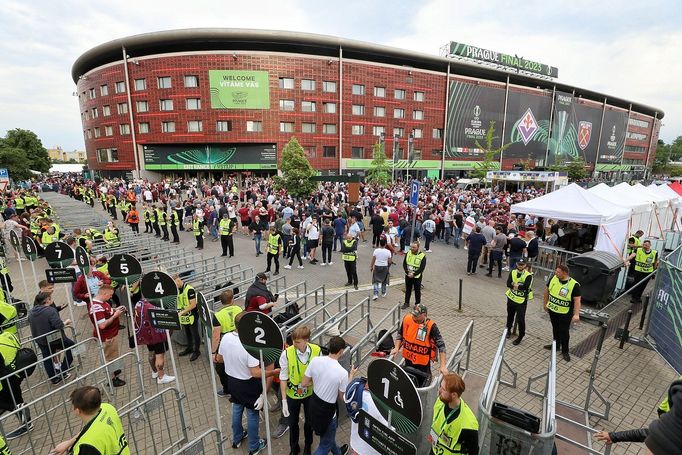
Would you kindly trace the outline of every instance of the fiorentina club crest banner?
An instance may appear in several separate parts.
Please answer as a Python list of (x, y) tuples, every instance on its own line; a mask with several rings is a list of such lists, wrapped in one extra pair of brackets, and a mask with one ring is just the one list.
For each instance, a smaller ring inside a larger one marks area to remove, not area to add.
[(583, 159), (588, 165), (592, 165), (596, 162), (603, 109), (603, 105), (582, 103), (571, 94), (557, 91), (554, 106), (554, 114), (550, 139), (548, 159), (546, 165), (558, 165), (579, 159)]
[(547, 149), (547, 142), (549, 138), (549, 130), (551, 106), (552, 101), (551, 94), (534, 94), (516, 91), (510, 86), (507, 104), (505, 139), (505, 144), (511, 144), (503, 153), (503, 159), (530, 160), (539, 166), (543, 166)]

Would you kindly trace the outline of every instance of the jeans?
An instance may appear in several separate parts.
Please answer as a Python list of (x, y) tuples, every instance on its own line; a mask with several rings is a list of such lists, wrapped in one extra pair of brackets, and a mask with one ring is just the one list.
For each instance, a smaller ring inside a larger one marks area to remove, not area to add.
[[(47, 375), (50, 379), (54, 378), (56, 375), (53, 362), (57, 357), (50, 358), (51, 355), (56, 353), (56, 351), (52, 351), (48, 345), (38, 344), (44, 359), (43, 362)], [(74, 345), (74, 342), (68, 338), (64, 336), (60, 344), (59, 349), (64, 354), (64, 358), (61, 363), (61, 371), (65, 371), (68, 370), (73, 360), (72, 354), (69, 348)]]
[(233, 442), (241, 441), (244, 435), (244, 431), (242, 423), (243, 412), (246, 410), (247, 416), (247, 422), (248, 444), (250, 451), (255, 451), (259, 446), (259, 415), (258, 411), (252, 409), (246, 408), (241, 404), (237, 403), (232, 403), (232, 422)]
[(454, 237), (453, 244), (458, 247), (459, 247), (460, 239), (461, 241), (462, 229), (460, 228), (455, 228), (454, 231)]
[(260, 233), (255, 233), (254, 236), (255, 244), (255, 248), (257, 253), (259, 253), (262, 251), (260, 250), (261, 244), (262, 234)]
[(450, 239), (451, 235), (452, 237), (453, 231), (451, 226), (446, 226), (445, 229), (445, 234), (444, 239), (447, 245), (448, 244), (449, 244)]
[(510, 270), (514, 270), (516, 267), (517, 262), (521, 259), (521, 256), (510, 256), (509, 259), (509, 264)]
[(429, 250), (430, 248), (430, 244), (433, 238), (433, 233), (429, 231), (425, 230), (424, 232), (425, 242), (425, 250)]
[(494, 251), (494, 250), (490, 252), (490, 258), (488, 270), (488, 274), (492, 276), (493, 269), (495, 264), (497, 264), (498, 272), (498, 277), (501, 277), (502, 265), (503, 251)]
[(337, 239), (339, 242), (339, 249), (344, 239), (344, 235), (342, 232), (341, 234), (335, 233), (334, 239), (333, 250), (334, 251), (338, 250), (337, 249)]
[(381, 286), (381, 292), (382, 294), (386, 294), (387, 290), (387, 286), (384, 282), (380, 283), (376, 282), (374, 283), (373, 284), (373, 288), (374, 296), (378, 296), (379, 294), (379, 289)]
[(327, 244), (323, 243), (322, 246), (322, 262), (325, 263), (330, 263), (332, 258), (332, 244)]
[(326, 455), (330, 452), (334, 455), (340, 455), (340, 451), (337, 445), (335, 440), (337, 424), (337, 420), (335, 416), (330, 423), (325, 433), (320, 436), (320, 443), (317, 449), (315, 450), (314, 455)]
[(210, 231), (211, 236), (215, 239), (219, 238), (218, 237), (218, 231), (216, 226), (212, 224), (209, 229)]

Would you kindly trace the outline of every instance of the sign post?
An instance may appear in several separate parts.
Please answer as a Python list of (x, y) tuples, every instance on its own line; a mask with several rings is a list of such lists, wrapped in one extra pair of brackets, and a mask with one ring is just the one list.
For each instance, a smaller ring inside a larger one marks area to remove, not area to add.
[[(30, 237), (24, 237), (22, 240), (22, 248), (25, 255), (28, 260), (29, 260), (33, 274), (35, 283), (37, 288), (39, 288), (38, 281), (35, 269), (34, 262), (37, 258), (37, 247), (35, 241)], [(27, 300), (29, 297), (27, 292), (27, 294)]]
[[(127, 300), (127, 307), (130, 321), (129, 326), (131, 329), (140, 382), (143, 383), (142, 363), (136, 336), (135, 335), (136, 331), (134, 313), (129, 288), (129, 281), (134, 284), (138, 282), (142, 274), (142, 269), (140, 263), (135, 257), (125, 254), (116, 254), (108, 261), (108, 271), (111, 279), (121, 286), (122, 283), (125, 287), (125, 292)], [(144, 386), (142, 389), (142, 396), (145, 398)]]
[[(142, 278), (140, 284), (141, 296), (153, 304), (169, 310), (174, 310), (177, 314), (176, 301), (177, 303), (178, 290), (174, 280), (167, 274), (163, 272), (156, 271), (145, 274)], [(166, 328), (166, 334), (168, 341), (170, 355), (178, 386), (178, 390), (182, 392), (180, 375), (176, 365), (174, 352), (169, 330)], [(127, 265), (133, 263), (126, 261)]]
[(414, 179), (413, 179), (411, 183), (410, 198), (410, 203), (413, 209), (412, 218), (412, 226), (410, 238), (410, 246), (414, 238), (416, 223), (417, 208), (419, 196), (420, 186), (420, 182)]
[(20, 250), (22, 249), (21, 243), (18, 236), (15, 231), (11, 230), (10, 233), (10, 242), (16, 254), (20, 269), (21, 276), (25, 291), (25, 298), (27, 302), (29, 298), (29, 293), (26, 281), (22, 263)]
[(422, 403), (416, 388), (405, 372), (400, 366), (388, 359), (378, 358), (369, 365), (367, 373), (369, 390), (380, 412), (390, 424), (395, 426), (401, 433), (414, 433), (422, 423)]
[[(212, 325), (211, 320), (211, 316), (208, 304), (204, 295), (202, 292), (197, 292), (197, 304), (199, 316), (205, 331), (206, 339), (206, 343), (209, 347), (207, 351), (209, 363), (209, 374), (211, 378), (212, 389), (217, 391), (217, 385), (214, 372), (215, 368), (213, 351), (211, 352)], [(215, 411), (216, 427), (218, 430), (218, 435), (219, 441), (223, 441), (223, 436), (222, 425), (220, 417), (220, 407), (217, 395), (213, 392), (213, 396)], [(218, 450), (220, 455), (223, 454), (222, 444), (218, 444)]]
[(76, 276), (75, 269), (71, 268), (63, 268), (72, 264), (74, 260), (74, 252), (69, 245), (62, 241), (58, 241), (49, 244), (45, 247), (44, 256), (49, 265), (53, 267), (51, 275), (50, 270), (46, 270), (46, 277), (49, 283), (64, 283), (64, 289), (71, 319), (75, 326), (75, 319), (73, 311), (73, 304), (68, 283), (72, 283), (76, 281)]
[(261, 379), (264, 397), (264, 412), (265, 418), (268, 455), (271, 455), (271, 439), (269, 417), (269, 405), (266, 390), (265, 365), (273, 363), (279, 358), (283, 349), (284, 341), (280, 330), (276, 323), (267, 315), (257, 312), (247, 312), (241, 319), (237, 328), (240, 341), (246, 350), (255, 357), (257, 355), (260, 361)]

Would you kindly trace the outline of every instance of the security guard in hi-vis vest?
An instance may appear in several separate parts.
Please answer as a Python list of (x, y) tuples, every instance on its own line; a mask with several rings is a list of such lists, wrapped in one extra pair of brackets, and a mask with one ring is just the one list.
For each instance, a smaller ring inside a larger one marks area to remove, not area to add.
[(347, 276), (347, 282), (345, 286), (353, 285), (356, 290), (358, 289), (357, 260), (357, 239), (350, 233), (348, 233), (345, 240), (341, 244), (340, 250), (344, 264)]
[(18, 319), (18, 313), (17, 308), (13, 305), (7, 302), (6, 295), (4, 291), (0, 290), (0, 332), (6, 332), (14, 334), (18, 333), (16, 324)]
[(192, 230), (196, 240), (197, 244), (195, 248), (200, 249), (198, 250), (203, 250), (204, 245), (203, 236), (203, 226), (204, 224), (196, 213), (192, 216)]
[(415, 300), (415, 304), (421, 304), (421, 289), (422, 275), (426, 265), (426, 260), (425, 253), (419, 250), (419, 243), (415, 241), (410, 245), (410, 249), (404, 257), (403, 263), (403, 267), (405, 274), (405, 284), (406, 288), (405, 295), (405, 300), (402, 309), (406, 309), (409, 308), (412, 291), (414, 288)]
[(659, 263), (659, 259), (657, 251), (651, 248), (651, 241), (645, 240), (640, 247), (628, 257), (628, 265), (632, 265), (630, 261), (635, 260), (634, 269), (634, 279), (631, 297), (632, 302), (640, 302), (642, 294), (652, 274), (658, 267)]
[[(544, 308), (549, 314), (553, 332), (553, 340), (556, 341), (556, 349), (561, 351), (564, 360), (568, 361), (572, 360), (569, 353), (569, 340), (570, 336), (569, 331), (571, 323), (577, 324), (580, 320), (581, 296), (580, 284), (574, 279), (569, 276), (569, 268), (562, 264), (556, 267), (555, 273), (549, 280), (547, 287), (544, 294)], [(552, 344), (544, 345), (544, 349), (551, 349)]]
[(219, 378), (222, 386), (217, 392), (217, 395), (221, 397), (227, 397), (229, 393), (228, 379), (223, 362), (217, 360), (218, 348), (223, 335), (233, 332), (236, 328), (235, 319), (237, 314), (244, 310), (241, 306), (234, 304), (234, 291), (229, 289), (222, 292), (218, 297), (222, 305), (221, 309), (215, 312), (212, 318), (212, 324), (211, 351), (214, 356), (214, 367)]
[(522, 258), (516, 262), (516, 269), (511, 271), (507, 280), (507, 290), (505, 294), (507, 298), (507, 320), (506, 324), (507, 330), (507, 338), (511, 338), (512, 327), (515, 316), (517, 321), (519, 330), (518, 337), (511, 343), (518, 346), (525, 335), (526, 324), (525, 323), (525, 317), (528, 301), (533, 299), (533, 293), (532, 288), (533, 280), (533, 276), (527, 269), (525, 260)]
[(180, 226), (180, 218), (177, 211), (171, 209), (171, 211), (168, 223), (169, 223), (171, 229), (171, 233), (173, 237), (173, 241), (170, 243), (178, 244), (180, 243), (178, 231), (178, 227)]
[[(628, 238), (627, 249), (627, 257), (629, 257), (639, 249), (640, 249), (642, 245), (642, 241), (641, 239), (644, 234), (643, 230), (638, 230)], [(634, 278), (634, 267), (628, 267), (628, 275), (630, 278)]]
[(300, 453), (299, 436), (299, 418), (302, 407), (305, 419), (304, 424), (304, 454), (310, 454), (313, 440), (313, 431), (310, 421), (310, 398), (313, 392), (313, 386), (303, 387), (301, 382), (311, 360), (320, 355), (321, 349), (318, 345), (309, 343), (311, 332), (308, 326), (299, 326), (292, 333), (292, 339), (293, 345), (286, 348), (280, 356), (280, 391), (282, 399), (282, 415), (287, 418), (290, 431), (289, 435), (290, 453), (295, 454)]
[(465, 383), (459, 375), (452, 373), (444, 375), (439, 388), (438, 395), (433, 407), (433, 418), (428, 438), (431, 445), (431, 455), (448, 455), (452, 454), (473, 455), (479, 455), (478, 436), (478, 422), (473, 412), (461, 397), (465, 389)]
[(159, 226), (163, 233), (162, 238), (163, 241), (169, 241), (169, 233), (167, 225), (168, 217), (164, 206), (160, 204), (156, 211), (157, 218)]
[(187, 339), (187, 347), (177, 355), (184, 356), (191, 354), (190, 361), (196, 360), (200, 355), (200, 348), (201, 340), (199, 332), (199, 322), (196, 292), (192, 286), (183, 282), (179, 275), (175, 274), (173, 278), (178, 288), (177, 307), (179, 319)]
[(151, 210), (147, 204), (143, 204), (143, 217), (145, 225), (145, 233), (151, 233), (153, 232), (152, 223), (152, 217)]
[(404, 316), (400, 329), (397, 333), (395, 344), (390, 354), (391, 357), (395, 356), (402, 347), (402, 356), (405, 360), (405, 366), (418, 371), (417, 386), (420, 387), (431, 375), (430, 363), (436, 359), (436, 353), (440, 364), (439, 370), (443, 375), (447, 374), (446, 361), (446, 348), (444, 340), (436, 323), (427, 317), (427, 307), (422, 304), (416, 304), (411, 313)]
[(158, 213), (156, 209), (152, 206), (151, 208), (150, 206), (151, 216), (151, 220), (153, 229), (155, 233), (155, 237), (161, 237), (161, 233), (159, 225)]
[(101, 190), (99, 197), (100, 202), (104, 211), (107, 211), (107, 193), (102, 191)]
[(0, 455), (12, 455), (3, 436), (1, 434), (0, 437)]
[(84, 425), (80, 433), (72, 438), (57, 445), (50, 453), (58, 455), (68, 454), (77, 455), (83, 454), (102, 455), (130, 455), (130, 451), (120, 418), (116, 410), (111, 404), (101, 402), (101, 390), (92, 386), (84, 386), (76, 389), (72, 392), (70, 397), (74, 412), (82, 421)]
[(279, 275), (279, 256), (283, 248), (283, 243), (281, 234), (277, 232), (274, 224), (270, 224), (269, 231), (267, 250), (267, 267), (265, 273), (270, 272), (273, 259), (275, 264), (275, 271), (273, 275)]
[(224, 257), (228, 256), (228, 248), (229, 250), (229, 257), (233, 257), (234, 253), (234, 249), (233, 234), (236, 229), (236, 226), (233, 221), (229, 218), (229, 214), (225, 212), (219, 224), (219, 232), (221, 241), (222, 251), (222, 256)]

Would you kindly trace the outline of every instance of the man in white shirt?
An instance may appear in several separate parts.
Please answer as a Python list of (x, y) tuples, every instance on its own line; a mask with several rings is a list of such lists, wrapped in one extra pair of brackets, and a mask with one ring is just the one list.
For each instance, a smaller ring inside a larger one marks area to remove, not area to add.
[(358, 239), (361, 230), (357, 221), (352, 215), (349, 219), (350, 220), (348, 224), (349, 224), (348, 233), (349, 234), (354, 238)]
[[(261, 380), (261, 371), (259, 361), (248, 353), (240, 342), (237, 329), (224, 335), (220, 343), (216, 357), (216, 362), (223, 362), (228, 379), (229, 391), (232, 402), (232, 448), (239, 448), (243, 440), (248, 437), (249, 455), (255, 455), (266, 447), (267, 441), (259, 437), (259, 411), (264, 405), (264, 398)], [(242, 419), (245, 408), (247, 413), (247, 430), (246, 435), (242, 425)], [(238, 327), (241, 319), (246, 312), (241, 312), (235, 316), (235, 326)], [(266, 371), (266, 377), (279, 375), (280, 369)]]
[(348, 444), (338, 447), (335, 440), (337, 424), (336, 407), (337, 400), (343, 397), (348, 383), (353, 377), (358, 368), (351, 368), (350, 374), (339, 364), (338, 359), (343, 355), (346, 345), (342, 337), (335, 336), (330, 339), (328, 356), (315, 357), (310, 362), (301, 382), (302, 387), (314, 386), (313, 394), (311, 395), (309, 413), (311, 417), (311, 425), (316, 434), (320, 435), (320, 443), (313, 455), (326, 455), (330, 452), (334, 455), (347, 455), (349, 448)]

